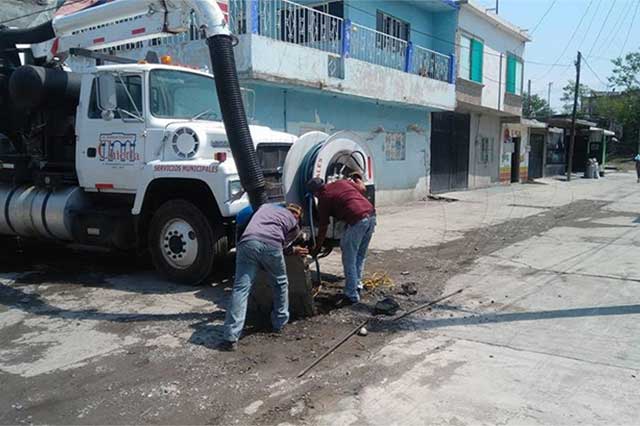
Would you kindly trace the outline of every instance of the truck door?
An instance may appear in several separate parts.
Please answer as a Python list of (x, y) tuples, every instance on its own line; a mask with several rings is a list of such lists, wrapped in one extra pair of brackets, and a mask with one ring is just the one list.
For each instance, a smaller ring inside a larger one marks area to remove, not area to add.
[(99, 109), (97, 98), (97, 79), (87, 80), (87, 85), (83, 85), (82, 99), (89, 99), (87, 107), (79, 109), (78, 126), (78, 151), (76, 156), (77, 170), (81, 186), (90, 189), (119, 192), (132, 192), (137, 189), (139, 176), (144, 166), (145, 136), (145, 127), (143, 103), (143, 74), (124, 73), (116, 76), (116, 88), (117, 110), (110, 116)]

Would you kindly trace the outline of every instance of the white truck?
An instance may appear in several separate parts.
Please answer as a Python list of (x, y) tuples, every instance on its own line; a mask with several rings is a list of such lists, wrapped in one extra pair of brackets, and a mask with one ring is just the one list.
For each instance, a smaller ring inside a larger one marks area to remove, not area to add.
[[(61, 17), (27, 30), (0, 29), (0, 236), (7, 238), (49, 239), (79, 247), (95, 247), (136, 252), (149, 251), (155, 267), (171, 281), (193, 284), (203, 282), (215, 266), (215, 259), (234, 244), (235, 215), (250, 203), (255, 208), (268, 201), (305, 202), (303, 182), (310, 177), (321, 177), (328, 181), (343, 178), (353, 171), (362, 172), (372, 198), (374, 193), (371, 153), (351, 135), (314, 132), (298, 137), (247, 123), (233, 57), (232, 42), (223, 14), (214, 0), (182, 0), (162, 1), (118, 0)], [(76, 73), (66, 68), (65, 59), (73, 49), (98, 49), (182, 32), (188, 29), (194, 12), (210, 49), (213, 75), (184, 67), (141, 62), (98, 65), (89, 72)], [(18, 47), (25, 43), (32, 45), (27, 50)]]

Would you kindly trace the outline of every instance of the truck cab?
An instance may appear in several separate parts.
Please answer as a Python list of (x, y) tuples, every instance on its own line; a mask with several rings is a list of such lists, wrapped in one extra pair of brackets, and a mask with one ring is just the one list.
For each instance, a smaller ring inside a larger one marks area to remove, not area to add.
[[(149, 185), (157, 179), (190, 179), (204, 181), (216, 198), (217, 208), (222, 217), (232, 216), (247, 205), (248, 199), (242, 196), (242, 188), (223, 125), (213, 77), (209, 74), (185, 67), (156, 64), (132, 64), (96, 67), (95, 72), (84, 74), (76, 120), (77, 126), (76, 166), (80, 186), (87, 192), (128, 193), (136, 195), (132, 212), (135, 216), (140, 213)], [(249, 126), (262, 169), (267, 175), (269, 199), (282, 199), (283, 195), (278, 185), (281, 179), (281, 169), (290, 146), (298, 138), (260, 126)]]

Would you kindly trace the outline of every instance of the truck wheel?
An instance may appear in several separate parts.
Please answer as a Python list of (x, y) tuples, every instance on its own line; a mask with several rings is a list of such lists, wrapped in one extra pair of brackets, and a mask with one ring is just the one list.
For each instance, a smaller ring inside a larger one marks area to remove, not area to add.
[(152, 218), (148, 235), (150, 251), (153, 263), (156, 269), (172, 281), (183, 284), (192, 285), (201, 284), (211, 272), (215, 253), (214, 248), (215, 243), (213, 230), (209, 222), (201, 210), (191, 203), (185, 200), (173, 200), (162, 204)]

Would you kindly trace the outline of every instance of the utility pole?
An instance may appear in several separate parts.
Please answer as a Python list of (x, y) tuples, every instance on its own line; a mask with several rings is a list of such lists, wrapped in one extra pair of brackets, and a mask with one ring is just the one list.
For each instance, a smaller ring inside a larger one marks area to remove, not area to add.
[(527, 116), (528, 118), (532, 118), (532, 111), (533, 113), (531, 106), (531, 81), (529, 78), (528, 83), (528, 87), (527, 106), (527, 112), (528, 112)]
[(547, 102), (548, 100), (548, 106), (550, 114), (551, 114), (551, 109), (552, 111), (551, 104), (551, 90), (553, 83), (554, 82), (549, 82), (548, 85), (548, 97)]
[(576, 64), (576, 80), (574, 94), (574, 100), (572, 114), (571, 131), (569, 149), (569, 153), (567, 173), (567, 181), (571, 181), (571, 177), (573, 162), (573, 158), (575, 142), (576, 132), (576, 124), (577, 106), (579, 93), (580, 83), (580, 74), (581, 62), (582, 56), (580, 51), (578, 51), (577, 59)]

